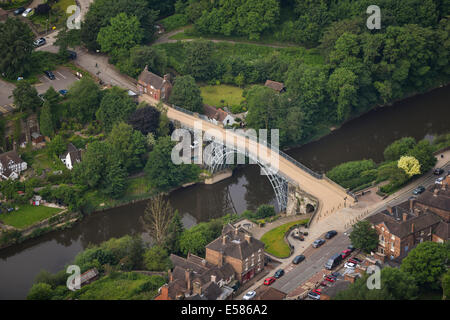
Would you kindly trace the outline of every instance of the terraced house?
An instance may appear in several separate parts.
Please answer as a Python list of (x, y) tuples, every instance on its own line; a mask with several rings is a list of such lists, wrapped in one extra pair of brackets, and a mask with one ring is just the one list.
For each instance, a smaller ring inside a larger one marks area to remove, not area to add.
[(388, 208), (368, 218), (379, 235), (379, 242), (377, 251), (377, 255), (391, 259), (404, 258), (408, 253), (412, 249), (418, 244), (424, 241), (432, 241), (441, 243), (449, 239), (450, 215), (450, 176), (448, 176), (442, 185), (436, 185), (432, 186), (416, 199), (411, 199), (396, 206)]

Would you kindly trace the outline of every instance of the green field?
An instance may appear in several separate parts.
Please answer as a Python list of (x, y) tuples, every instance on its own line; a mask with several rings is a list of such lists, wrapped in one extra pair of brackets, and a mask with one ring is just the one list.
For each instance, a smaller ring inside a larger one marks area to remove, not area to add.
[(265, 251), (268, 253), (280, 258), (285, 258), (289, 257), (290, 253), (289, 246), (284, 240), (284, 235), (289, 229), (291, 227), (298, 224), (306, 224), (309, 220), (305, 218), (304, 220), (300, 220), (287, 223), (271, 230), (266, 233), (262, 236), (261, 240), (265, 245)]
[(42, 206), (35, 206), (27, 204), (23, 205), (19, 205), (19, 210), (8, 213), (4, 213), (4, 212), (0, 214), (0, 220), (7, 225), (9, 225), (19, 229), (25, 228), (32, 225), (37, 222), (48, 218), (62, 211), (61, 209), (53, 208)]
[(209, 85), (207, 86), (200, 87), (201, 93), (204, 103), (217, 107), (226, 106), (240, 105), (240, 104), (244, 99), (242, 96), (243, 90), (237, 87), (228, 85), (215, 85), (213, 86)]

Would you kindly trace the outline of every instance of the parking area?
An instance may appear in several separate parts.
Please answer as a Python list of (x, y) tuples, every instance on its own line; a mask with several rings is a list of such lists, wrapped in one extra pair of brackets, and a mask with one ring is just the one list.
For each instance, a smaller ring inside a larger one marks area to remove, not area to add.
[(63, 67), (61, 67), (51, 72), (55, 75), (55, 80), (51, 80), (43, 73), (38, 76), (40, 83), (36, 84), (35, 86), (39, 94), (46, 92), (51, 86), (57, 91), (64, 89), (68, 89), (72, 83), (73, 83), (79, 79), (73, 74), (71, 70)]
[(10, 104), (13, 102), (12, 93), (15, 87), (14, 85), (5, 81), (1, 80), (0, 81), (0, 106), (5, 106)]

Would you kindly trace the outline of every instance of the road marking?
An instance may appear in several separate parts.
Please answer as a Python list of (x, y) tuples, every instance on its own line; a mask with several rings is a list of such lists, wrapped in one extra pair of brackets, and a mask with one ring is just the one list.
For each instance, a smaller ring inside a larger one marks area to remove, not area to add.
[(66, 79), (66, 77), (59, 72), (57, 70), (56, 73), (57, 73), (62, 77), (64, 78), (62, 79)]

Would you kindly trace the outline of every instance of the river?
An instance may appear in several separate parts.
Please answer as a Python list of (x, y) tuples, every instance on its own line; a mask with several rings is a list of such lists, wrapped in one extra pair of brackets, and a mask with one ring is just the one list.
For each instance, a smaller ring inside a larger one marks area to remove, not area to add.
[[(393, 141), (404, 136), (411, 136), (419, 140), (424, 138), (431, 139), (436, 135), (450, 131), (450, 85), (427, 93), (403, 100), (389, 107), (377, 108), (351, 121), (319, 140), (289, 151), (290, 155), (314, 170), (324, 172), (336, 165), (346, 161), (372, 158), (376, 161), (381, 161), (384, 148)], [(147, 203), (141, 202), (91, 215), (70, 229), (51, 233), (15, 246), (0, 251), (0, 299), (24, 299), (36, 276), (42, 268), (55, 273), (72, 261), (76, 255), (90, 244), (98, 244), (112, 237), (120, 237), (128, 234), (144, 232), (139, 221)], [(276, 205), (273, 191), (268, 180), (259, 174), (258, 166), (249, 166), (235, 170), (233, 177), (212, 185), (196, 185), (174, 191), (170, 196), (171, 205), (182, 213), (185, 227), (189, 227), (199, 222), (222, 216), (235, 210), (240, 213), (246, 209), (252, 210), (265, 203)]]

